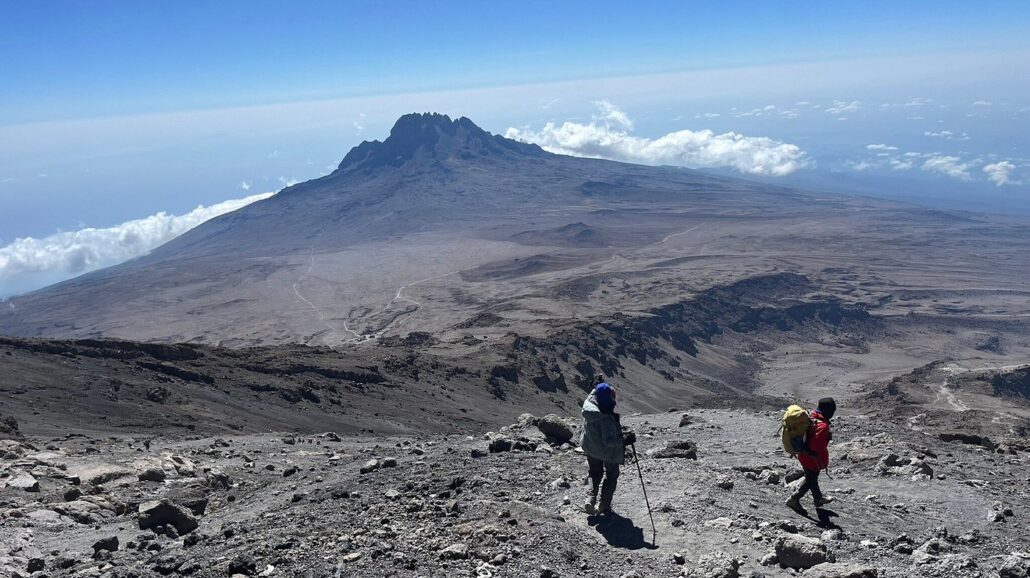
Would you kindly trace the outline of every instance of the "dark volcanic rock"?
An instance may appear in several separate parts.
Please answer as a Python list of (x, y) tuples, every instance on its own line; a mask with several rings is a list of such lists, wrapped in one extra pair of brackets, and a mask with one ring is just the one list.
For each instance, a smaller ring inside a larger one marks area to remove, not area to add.
[(230, 575), (234, 574), (253, 575), (257, 573), (257, 561), (252, 555), (246, 554), (241, 554), (232, 559), (228, 566), (228, 572)]
[(0, 438), (20, 438), (21, 436), (19, 429), (19, 424), (15, 418), (10, 416), (0, 415)]
[(997, 446), (987, 437), (978, 435), (958, 432), (947, 432), (938, 434), (939, 439), (946, 442), (960, 442), (966, 444), (982, 446), (988, 449), (995, 449)]
[(149, 388), (146, 395), (147, 399), (156, 403), (164, 403), (171, 395), (171, 391), (166, 388), (159, 386), (154, 386), (156, 387)]
[(198, 527), (198, 523), (192, 512), (187, 508), (165, 499), (158, 501), (145, 502), (139, 505), (139, 528), (144, 529), (152, 529), (159, 526), (170, 525), (181, 535), (192, 531)]
[(513, 442), (509, 438), (503, 437), (496, 437), (490, 441), (488, 448), (491, 453), (497, 453), (510, 451), (513, 446)]
[(92, 546), (95, 553), (102, 551), (109, 551), (113, 552), (118, 550), (119, 546), (119, 540), (117, 536), (111, 536), (97, 541)]
[(137, 478), (141, 481), (146, 481), (163, 482), (167, 477), (166, 471), (159, 467), (150, 467), (139, 473)]

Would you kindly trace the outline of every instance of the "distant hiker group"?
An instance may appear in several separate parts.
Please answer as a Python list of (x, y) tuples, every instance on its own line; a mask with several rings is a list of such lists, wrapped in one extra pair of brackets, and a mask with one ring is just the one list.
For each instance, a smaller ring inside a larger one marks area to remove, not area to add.
[[(580, 446), (586, 456), (590, 483), (583, 510), (590, 515), (606, 515), (611, 513), (613, 500), (620, 473), (620, 467), (625, 461), (626, 448), (633, 447), (636, 440), (635, 433), (623, 427), (616, 409), (616, 390), (599, 375), (582, 406), (584, 425)], [(817, 409), (808, 411), (797, 405), (789, 406), (781, 419), (781, 434), (784, 451), (798, 459), (804, 474), (804, 481), (784, 503), (793, 510), (802, 511), (801, 499), (810, 491), (817, 509), (832, 502), (834, 498), (823, 495), (819, 485), (820, 472), (829, 466), (828, 446), (832, 437), (830, 422), (836, 411), (835, 399), (827, 397), (818, 401)]]

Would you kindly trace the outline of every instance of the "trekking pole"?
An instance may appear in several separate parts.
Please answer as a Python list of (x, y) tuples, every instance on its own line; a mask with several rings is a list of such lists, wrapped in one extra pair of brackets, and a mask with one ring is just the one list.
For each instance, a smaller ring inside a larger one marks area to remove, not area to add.
[(656, 545), (656, 528), (646, 491), (646, 487), (644, 481), (641, 468), (639, 464), (639, 460), (635, 448), (635, 444), (631, 444), (632, 453), (638, 470), (638, 474), (640, 479), (643, 493), (653, 531), (652, 538), (652, 545)]

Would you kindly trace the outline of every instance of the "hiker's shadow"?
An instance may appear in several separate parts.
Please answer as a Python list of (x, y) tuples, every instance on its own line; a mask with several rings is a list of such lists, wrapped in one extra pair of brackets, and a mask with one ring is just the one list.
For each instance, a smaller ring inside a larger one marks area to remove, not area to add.
[(606, 540), (613, 547), (632, 550), (643, 549), (657, 549), (656, 544), (645, 542), (643, 529), (636, 526), (631, 520), (613, 512), (603, 516), (588, 516), (588, 524), (594, 527)]
[(833, 522), (832, 518), (839, 518), (839, 515), (834, 511), (822, 508), (816, 508), (815, 513), (817, 518), (814, 518), (805, 511), (803, 515), (815, 522), (818, 527), (825, 529), (840, 529), (840, 527)]

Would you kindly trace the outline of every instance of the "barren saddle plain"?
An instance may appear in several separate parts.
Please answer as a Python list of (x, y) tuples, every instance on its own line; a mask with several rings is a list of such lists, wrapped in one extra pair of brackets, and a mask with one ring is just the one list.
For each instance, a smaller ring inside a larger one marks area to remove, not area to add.
[[(416, 113), (400, 118), (387, 139), (355, 146), (333, 172), (201, 225), (144, 257), (0, 303), (0, 538), (0, 572), (14, 576), (757, 576), (1027, 576), (1030, 496), (1030, 224), (1014, 217), (938, 210), (827, 191), (799, 190), (679, 168), (642, 166), (558, 155), (486, 132), (467, 119)], [(596, 374), (604, 374), (618, 390), (623, 422), (637, 432), (641, 474), (653, 511), (655, 532), (632, 463), (623, 472), (612, 518), (599, 522), (580, 512), (585, 466), (576, 446), (580, 404)], [(798, 468), (779, 448), (779, 414), (789, 402), (809, 403), (829, 394), (839, 401), (826, 490), (835, 504), (802, 517), (782, 506)]]

